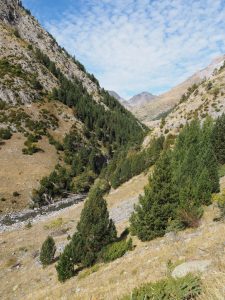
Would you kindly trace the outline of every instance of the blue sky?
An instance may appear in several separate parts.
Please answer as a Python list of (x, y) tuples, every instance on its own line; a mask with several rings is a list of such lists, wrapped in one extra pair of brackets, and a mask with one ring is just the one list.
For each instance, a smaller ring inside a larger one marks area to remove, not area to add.
[(94, 73), (104, 88), (116, 91), (124, 98), (128, 98), (142, 91), (148, 91), (154, 94), (160, 94), (181, 82), (198, 70), (206, 66), (216, 57), (225, 53), (225, 0), (66, 0), (23, 0), (24, 6), (30, 9), (32, 13), (49, 32), (54, 35), (58, 42), (83, 63), (89, 72)]

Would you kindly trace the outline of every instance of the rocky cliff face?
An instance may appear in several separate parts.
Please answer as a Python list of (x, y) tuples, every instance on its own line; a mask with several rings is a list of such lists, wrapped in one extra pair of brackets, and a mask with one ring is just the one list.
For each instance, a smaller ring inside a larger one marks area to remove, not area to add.
[(5, 21), (3, 22), (14, 24), (17, 22), (19, 15), (18, 16), (18, 11), (17, 9), (20, 4), (20, 1), (18, 0), (3, 0), (5, 1), (1, 1), (0, 6), (0, 20)]
[[(40, 65), (35, 58), (34, 49), (38, 48), (52, 60), (61, 71), (65, 75), (69, 78), (75, 77), (82, 81), (83, 86), (87, 89), (88, 93), (92, 94), (97, 102), (99, 101), (98, 86), (93, 82), (76, 62), (70, 57), (66, 51), (59, 46), (53, 37), (42, 28), (34, 17), (33, 17), (21, 6), (20, 1), (14, 0), (3, 0), (0, 4), (0, 39), (2, 47), (1, 46), (0, 58), (11, 57), (11, 63), (14, 64), (18, 62), (26, 72), (36, 71), (38, 80), (40, 81), (47, 90), (51, 89), (56, 83), (49, 72), (47, 72)], [(1, 98), (10, 101), (15, 102), (15, 95), (12, 94), (12, 89), (8, 89), (1, 84), (0, 88), (1, 92)], [(30, 91), (23, 91), (23, 96), (21, 93), (21, 97), (22, 102), (29, 102), (39, 95), (34, 94)], [(21, 80), (15, 84), (22, 84)], [(32, 44), (33, 50), (28, 46)]]

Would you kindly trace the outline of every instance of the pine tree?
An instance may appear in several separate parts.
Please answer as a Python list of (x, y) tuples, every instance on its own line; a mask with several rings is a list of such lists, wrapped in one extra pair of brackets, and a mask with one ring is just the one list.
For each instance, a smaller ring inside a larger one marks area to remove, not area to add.
[(212, 136), (212, 140), (215, 153), (216, 156), (219, 163), (221, 164), (225, 164), (225, 114), (222, 115), (222, 116), (217, 119), (213, 129)]
[(132, 215), (130, 220), (131, 222), (131, 232), (139, 237), (143, 241), (152, 239), (156, 237), (164, 235), (168, 224), (168, 221), (174, 218), (176, 213), (176, 205), (177, 207), (175, 196), (173, 189), (172, 175), (171, 162), (171, 152), (166, 150), (162, 155), (156, 164), (154, 172), (152, 177), (150, 177), (148, 186), (145, 190), (145, 195), (140, 198), (139, 204), (135, 207), (135, 211)]
[(115, 226), (113, 222), (109, 217), (106, 201), (102, 198), (102, 191), (98, 188), (97, 188), (90, 191), (89, 196), (85, 203), (84, 207), (81, 213), (81, 217), (79, 222), (77, 226), (77, 232), (73, 236), (71, 242), (68, 244), (63, 253), (60, 257), (59, 262), (56, 268), (58, 273), (58, 277), (60, 281), (64, 281), (69, 278), (73, 276), (74, 272), (74, 265), (85, 267), (94, 264), (101, 250), (108, 244), (116, 240), (117, 234)]
[(55, 253), (56, 252), (56, 248), (54, 239), (52, 237), (48, 236), (46, 240), (44, 242), (42, 246), (40, 256), (40, 260), (43, 266), (45, 266), (51, 264), (53, 262)]
[(57, 263), (56, 268), (58, 275), (58, 277), (59, 281), (63, 282), (67, 279), (71, 278), (74, 274), (74, 263), (73, 259), (72, 250), (71, 244), (68, 244), (65, 248), (63, 253), (60, 256), (60, 258), (58, 264)]
[(106, 202), (103, 198), (100, 190), (96, 189), (90, 194), (88, 199), (86, 202), (82, 211), (80, 220), (77, 226), (77, 229), (82, 238), (84, 242), (84, 246), (83, 253), (81, 261), (86, 266), (93, 264), (97, 257), (97, 255), (103, 247), (112, 242), (116, 239), (117, 235), (115, 226), (113, 222), (109, 217), (109, 215)]
[(199, 157), (198, 156), (200, 175), (204, 168), (206, 168), (208, 172), (208, 179), (210, 183), (210, 189), (211, 193), (215, 193), (219, 192), (220, 188), (219, 181), (218, 167), (218, 163), (216, 157), (213, 147), (213, 143), (212, 139), (213, 135), (213, 122), (211, 118), (207, 118), (203, 125), (202, 130), (200, 147), (201, 151)]

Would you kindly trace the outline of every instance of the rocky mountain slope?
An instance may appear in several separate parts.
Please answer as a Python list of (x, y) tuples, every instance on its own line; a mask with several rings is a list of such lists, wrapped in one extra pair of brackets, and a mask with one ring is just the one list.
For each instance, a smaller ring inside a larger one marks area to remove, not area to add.
[(179, 101), (181, 97), (187, 90), (191, 86), (195, 83), (197, 84), (201, 82), (204, 78), (208, 79), (212, 76), (215, 69), (219, 69), (222, 65), (225, 59), (225, 55), (214, 59), (210, 65), (204, 69), (197, 72), (186, 80), (169, 91), (165, 93), (160, 95), (156, 98), (149, 102), (139, 106), (138, 107), (134, 106), (130, 109), (134, 115), (147, 125), (151, 125), (151, 121), (156, 118), (159, 118), (161, 114), (173, 108)]
[(112, 96), (122, 103), (125, 102), (127, 101), (119, 95), (119, 94), (114, 91), (108, 91), (111, 96)]
[[(14, 209), (20, 209), (28, 205), (33, 189), (39, 187), (39, 183), (43, 176), (48, 176), (54, 169), (56, 165), (60, 165), (61, 173), (66, 173), (74, 165), (74, 176), (79, 175), (86, 170), (86, 166), (93, 162), (92, 167), (99, 170), (100, 165), (112, 156), (114, 151), (119, 148), (122, 144), (137, 140), (142, 136), (144, 131), (142, 125), (115, 99), (102, 89), (94, 76), (86, 72), (84, 66), (57, 44), (54, 38), (42, 28), (36, 19), (22, 5), (20, 0), (2, 0), (0, 4), (0, 138), (0, 211), (7, 211)], [(67, 147), (63, 147), (66, 138)]]
[(213, 69), (212, 65), (206, 69), (202, 71), (198, 76), (202, 78), (199, 83), (195, 83), (187, 89), (186, 93), (181, 96), (178, 103), (166, 114), (156, 121), (152, 121), (147, 124), (154, 129), (153, 130), (150, 135), (151, 136), (146, 137), (144, 144), (148, 144), (149, 141), (152, 136), (158, 136), (162, 134), (168, 135), (169, 134), (173, 135), (177, 135), (182, 127), (191, 120), (196, 117), (203, 121), (208, 115), (214, 119), (221, 115), (225, 112), (225, 62), (223, 56), (223, 61), (219, 60), (218, 69)]

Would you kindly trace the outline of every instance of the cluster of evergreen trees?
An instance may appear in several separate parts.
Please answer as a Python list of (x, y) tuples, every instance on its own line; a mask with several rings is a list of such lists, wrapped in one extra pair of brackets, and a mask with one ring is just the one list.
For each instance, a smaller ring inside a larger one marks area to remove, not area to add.
[(178, 137), (173, 151), (169, 150), (164, 150), (160, 158), (156, 163), (153, 175), (149, 178), (149, 184), (146, 188), (144, 197), (140, 197), (140, 203), (135, 207), (135, 211), (131, 218), (131, 231), (142, 240), (149, 240), (164, 235), (168, 227), (175, 226), (179, 228), (187, 226), (196, 226), (201, 215), (201, 205), (209, 205), (211, 198), (211, 194), (219, 191), (218, 163), (215, 156), (213, 140), (213, 133), (218, 123), (213, 127), (212, 121), (208, 120), (201, 126), (199, 121), (195, 120), (185, 126)]
[(113, 188), (116, 188), (133, 177), (140, 174), (144, 171), (149, 169), (150, 166), (154, 165), (159, 157), (164, 145), (164, 137), (162, 136), (156, 139), (153, 139), (149, 147), (143, 150), (137, 149), (125, 149), (118, 152), (111, 161), (105, 170), (101, 173), (101, 177), (107, 178), (111, 184)]
[(38, 49), (36, 51), (36, 56), (41, 63), (45, 65), (48, 69), (59, 81), (60, 87), (54, 89), (52, 95), (53, 99), (59, 100), (68, 106), (74, 108), (75, 115), (86, 125), (86, 129), (91, 133), (96, 134), (98, 140), (102, 142), (106, 148), (110, 149), (113, 144), (113, 149), (118, 149), (121, 145), (134, 144), (139, 144), (146, 132), (146, 127), (140, 124), (135, 117), (122, 106), (116, 99), (112, 97), (104, 90), (99, 91), (103, 102), (110, 109), (106, 109), (102, 104), (95, 101), (92, 96), (88, 94), (86, 89), (83, 87), (82, 82), (75, 78), (72, 81), (65, 77), (62, 73), (50, 59)]
[[(60, 144), (50, 138), (50, 142), (56, 146), (58, 150), (64, 152), (64, 160), (67, 167), (58, 167), (47, 177), (43, 178), (40, 182), (41, 186), (39, 190), (34, 192), (33, 201), (39, 205), (47, 204), (45, 199), (51, 199), (63, 193), (83, 191), (87, 192), (93, 179), (97, 177), (110, 159), (123, 148), (129, 149), (135, 145), (139, 145), (147, 131), (146, 127), (138, 122), (136, 118), (129, 112), (115, 99), (108, 94), (108, 92), (99, 89), (99, 93), (101, 98), (101, 103), (96, 102), (83, 86), (81, 81), (76, 78), (68, 79), (62, 73), (50, 59), (38, 49), (35, 51), (37, 59), (59, 80), (59, 88), (54, 88), (51, 97), (62, 102), (73, 109), (75, 116), (83, 122), (84, 126), (83, 134), (73, 130), (68, 133), (64, 139), (63, 144)], [(127, 175), (126, 178), (118, 181), (122, 182), (128, 179)], [(75, 176), (76, 178), (75, 185), (73, 184)], [(144, 163), (142, 158), (141, 166)], [(130, 174), (135, 174), (136, 171)]]
[(222, 165), (225, 164), (225, 114), (222, 114), (217, 120), (213, 129), (213, 134), (212, 134), (214, 150), (217, 157), (218, 162)]

